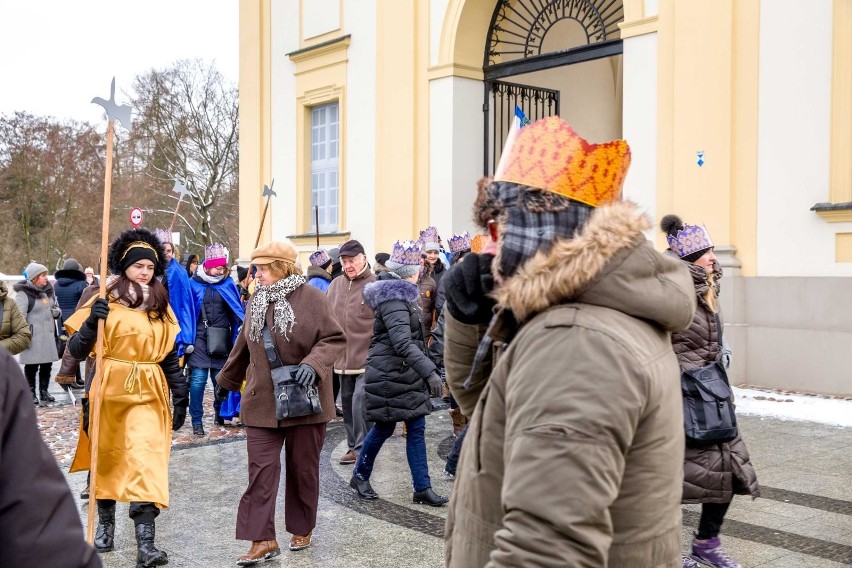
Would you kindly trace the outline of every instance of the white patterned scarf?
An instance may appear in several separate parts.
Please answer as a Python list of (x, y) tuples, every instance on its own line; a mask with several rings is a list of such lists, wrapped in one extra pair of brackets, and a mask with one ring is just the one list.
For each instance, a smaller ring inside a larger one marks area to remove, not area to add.
[[(128, 298), (120, 297), (115, 298), (118, 302), (128, 307), (135, 302), (137, 296), (136, 294), (135, 287), (131, 285), (127, 291)], [(143, 296), (142, 303), (134, 309), (141, 311), (147, 311), (148, 309), (149, 288), (147, 284), (137, 283), (141, 289)], [(108, 275), (106, 282), (106, 287), (108, 288), (120, 277), (116, 275)]]
[(283, 335), (286, 341), (290, 341), (288, 336), (297, 322), (292, 307), (286, 298), (291, 293), (306, 282), (306, 278), (301, 275), (292, 275), (269, 286), (257, 285), (251, 301), (251, 326), (249, 332), (249, 337), (252, 341), (259, 342), (262, 337), (262, 331), (265, 324), (265, 318), (268, 304), (274, 301), (274, 313), (273, 324), (270, 331), (277, 331)]

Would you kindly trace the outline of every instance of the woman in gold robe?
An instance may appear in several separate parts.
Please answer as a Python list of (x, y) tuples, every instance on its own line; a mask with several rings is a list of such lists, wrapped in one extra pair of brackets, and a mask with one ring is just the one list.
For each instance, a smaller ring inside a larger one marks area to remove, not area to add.
[[(108, 299), (92, 299), (66, 320), (65, 325), (70, 337), (68, 348), (75, 358), (82, 360), (95, 349), (98, 319), (105, 319), (103, 371), (94, 403), (99, 406), (98, 441), (98, 462), (95, 484), (99, 521), (94, 544), (99, 553), (113, 550), (116, 501), (130, 502), (130, 517), (134, 520), (137, 543), (137, 566), (146, 567), (167, 564), (167, 554), (154, 546), (154, 519), (169, 503), (168, 471), (171, 443), (171, 430), (179, 428), (185, 420), (187, 403), (187, 386), (181, 375), (174, 344), (179, 328), (168, 302), (168, 292), (156, 277), (163, 274), (166, 259), (162, 246), (151, 232), (141, 228), (123, 232), (111, 245), (108, 260), (112, 275), (107, 280)], [(90, 469), (86, 417), (71, 472)], [(170, 408), (169, 389), (173, 397), (174, 413)]]

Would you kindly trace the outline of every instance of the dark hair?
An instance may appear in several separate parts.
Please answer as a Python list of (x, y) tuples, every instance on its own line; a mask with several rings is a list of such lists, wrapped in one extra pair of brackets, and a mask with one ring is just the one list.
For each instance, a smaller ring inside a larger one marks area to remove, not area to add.
[(199, 259), (198, 255), (192, 254), (186, 254), (185, 259), (184, 266), (188, 273), (191, 278), (193, 275), (190, 269), (190, 265), (194, 262), (198, 263)]
[[(155, 277), (149, 285), (148, 308), (147, 312), (150, 320), (174, 321), (168, 316), (169, 300), (167, 288)], [(125, 301), (127, 306), (133, 309), (138, 308), (144, 301), (141, 285), (129, 279), (122, 273), (107, 289), (108, 294), (111, 294), (117, 298)], [(135, 300), (130, 293), (131, 287), (135, 294)]]

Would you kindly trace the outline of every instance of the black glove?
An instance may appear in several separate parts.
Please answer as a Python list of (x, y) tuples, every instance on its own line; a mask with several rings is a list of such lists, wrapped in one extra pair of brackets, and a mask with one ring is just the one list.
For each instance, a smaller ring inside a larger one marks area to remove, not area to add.
[(442, 280), (446, 297), (446, 306), (452, 316), (464, 324), (487, 324), (491, 321), (493, 308), (496, 302), (488, 295), (493, 289), (493, 277), (491, 273), (491, 266), (494, 256), (489, 254), (482, 254), (468, 253), (462, 260), (450, 269), (448, 273)]
[(83, 414), (83, 431), (88, 434), (90, 417), (89, 404), (89, 399), (86, 395), (86, 397), (82, 398), (81, 403)]
[(187, 410), (185, 406), (178, 406), (173, 409), (173, 422), (172, 427), (173, 431), (177, 431), (182, 427), (185, 422)]
[(89, 315), (84, 323), (88, 327), (96, 330), (99, 318), (100, 319), (106, 320), (110, 311), (107, 299), (99, 298), (94, 301), (91, 307)]
[(441, 379), (437, 373), (433, 372), (427, 379), (428, 387), (429, 385), (430, 396), (434, 398), (440, 397), (442, 394), (443, 387)]
[(224, 401), (228, 398), (230, 391), (226, 389), (220, 385), (217, 385), (214, 391), (215, 401), (220, 403)]
[(312, 388), (316, 383), (316, 372), (309, 364), (300, 364), (293, 375), (296, 382), (305, 388), (308, 389)]

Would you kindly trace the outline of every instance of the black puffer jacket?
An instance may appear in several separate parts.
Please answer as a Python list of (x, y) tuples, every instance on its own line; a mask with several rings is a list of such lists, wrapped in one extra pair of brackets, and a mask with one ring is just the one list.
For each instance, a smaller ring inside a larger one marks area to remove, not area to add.
[(427, 379), (436, 369), (435, 364), (427, 357), (420, 311), (418, 303), (419, 291), (416, 285), (397, 279), (387, 279), (368, 284), (363, 293), (365, 302), (376, 312), (366, 371), (366, 398), (367, 420), (378, 422), (392, 422), (408, 420), (429, 414), (432, 409), (429, 397)]

